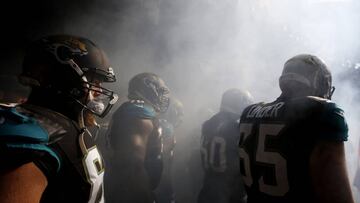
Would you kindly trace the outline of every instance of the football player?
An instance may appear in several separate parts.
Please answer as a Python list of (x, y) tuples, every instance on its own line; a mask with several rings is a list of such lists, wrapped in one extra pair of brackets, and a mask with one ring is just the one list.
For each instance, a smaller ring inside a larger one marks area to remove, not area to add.
[(30, 46), (24, 59), (22, 72), (19, 78), (22, 83), (31, 86), (32, 90), (26, 102), (15, 107), (0, 106), (0, 162), (0, 196), (1, 202), (28, 202), (32, 203), (39, 202), (104, 202), (103, 182), (104, 170), (104, 164), (97, 148), (85, 124), (85, 120), (93, 120), (88, 118), (94, 115), (104, 117), (118, 98), (113, 92), (100, 86), (104, 82), (115, 82), (115, 75), (103, 51), (91, 41), (85, 38), (67, 35), (55, 35), (47, 36), (33, 42)]
[(172, 185), (172, 165), (174, 157), (174, 149), (176, 144), (175, 129), (178, 128), (183, 121), (184, 113), (183, 108), (183, 104), (177, 99), (171, 96), (170, 104), (168, 110), (164, 113), (160, 115), (160, 125), (162, 129), (163, 157), (163, 170), (160, 182), (158, 187), (157, 187), (155, 192), (156, 196), (156, 203), (175, 203), (175, 196)]
[(276, 100), (270, 103), (259, 103), (247, 107), (242, 114), (240, 124), (240, 145), (241, 171), (246, 188), (249, 203), (271, 202), (282, 203), (312, 202), (353, 203), (345, 162), (344, 143), (348, 138), (348, 129), (343, 110), (330, 100), (334, 90), (331, 73), (325, 63), (315, 55), (303, 54), (290, 58), (284, 65), (283, 72), (279, 79), (279, 83), (282, 93)]
[(198, 203), (219, 203), (244, 202), (245, 194), (240, 175), (238, 148), (239, 134), (238, 130), (239, 118), (243, 109), (252, 103), (252, 97), (249, 92), (236, 89), (229, 89), (223, 93), (221, 104), (220, 111), (204, 123), (202, 127), (201, 154), (204, 172), (203, 186), (200, 192), (198, 199)]
[(113, 115), (110, 126), (110, 130), (108, 134), (111, 148), (111, 152), (108, 158), (110, 167), (105, 179), (106, 187), (107, 202), (121, 202), (142, 203), (153, 202), (154, 198), (153, 191), (159, 183), (162, 171), (162, 155), (161, 130), (158, 117), (159, 114), (166, 111), (169, 105), (169, 90), (162, 79), (154, 73), (140, 73), (132, 78), (129, 83), (128, 92), (129, 101), (122, 104)]

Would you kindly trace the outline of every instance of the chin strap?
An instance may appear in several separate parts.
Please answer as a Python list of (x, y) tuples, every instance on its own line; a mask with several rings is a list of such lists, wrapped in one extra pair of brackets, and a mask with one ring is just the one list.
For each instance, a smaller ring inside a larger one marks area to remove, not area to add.
[(84, 111), (85, 113), (84, 109), (85, 111), (84, 107), (79, 114), (78, 119), (78, 123), (81, 130), (81, 134), (82, 133), (87, 129), (85, 124), (84, 117)]
[(101, 125), (97, 123), (95, 123), (96, 130), (95, 134), (93, 138), (95, 139), (93, 140), (97, 140), (98, 136), (100, 133)]
[(96, 128), (95, 135), (92, 135), (88, 129), (87, 125), (86, 127), (84, 116), (85, 112), (86, 109), (82, 109), (82, 110), (79, 115), (78, 119), (78, 123), (81, 130), (80, 134), (81, 133), (82, 134), (86, 131), (88, 131), (88, 134), (95, 140), (97, 139), (99, 134), (100, 134), (101, 124), (100, 124), (95, 121), (94, 122), (94, 127)]

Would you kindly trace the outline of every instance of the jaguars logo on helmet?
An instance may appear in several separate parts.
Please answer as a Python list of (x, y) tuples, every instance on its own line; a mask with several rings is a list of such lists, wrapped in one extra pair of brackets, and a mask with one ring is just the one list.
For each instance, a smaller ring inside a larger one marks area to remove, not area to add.
[[(103, 117), (107, 114), (112, 106), (117, 100), (118, 96), (111, 91), (99, 85), (101, 82), (115, 82), (116, 80), (113, 69), (112, 69), (104, 52), (91, 41), (87, 39), (79, 37), (67, 35), (56, 35), (42, 38), (33, 43), (30, 47), (24, 59), (23, 66), (23, 71), (20, 77), (20, 81), (24, 84), (37, 88), (47, 89), (48, 91), (52, 91), (57, 94), (62, 94), (66, 97), (70, 98), (74, 101), (98, 116)], [(98, 108), (99, 105), (94, 105), (84, 98), (91, 92), (95, 92), (99, 95), (96, 99), (101, 101), (104, 107)]]
[(170, 102), (169, 96), (170, 94), (169, 88), (166, 86), (164, 81), (157, 75), (153, 73), (140, 73), (132, 78), (129, 83), (128, 94), (128, 98), (134, 100), (143, 100), (148, 103), (152, 105), (155, 110), (159, 112), (164, 112), (168, 109)]

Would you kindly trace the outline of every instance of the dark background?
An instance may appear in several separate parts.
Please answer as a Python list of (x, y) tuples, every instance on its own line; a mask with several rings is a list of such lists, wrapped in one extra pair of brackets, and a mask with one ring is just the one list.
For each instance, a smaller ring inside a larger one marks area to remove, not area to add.
[(235, 87), (248, 90), (254, 95), (255, 101), (271, 101), (279, 95), (278, 81), (284, 62), (289, 58), (300, 53), (311, 53), (325, 59), (333, 73), (337, 89), (333, 98), (345, 109), (350, 129), (350, 136), (347, 145), (349, 175), (351, 182), (357, 167), (359, 135), (358, 97), (359, 87), (337, 79), (337, 75), (351, 75), (353, 81), (359, 81), (359, 71), (347, 72), (355, 67), (360, 67), (360, 0), (304, 0), (300, 1), (288, 0), (67, 0), (50, 0), (24, 1), (3, 1), (0, 10), (0, 23), (1, 27), (0, 38), (0, 74), (18, 74), (21, 69), (21, 63), (25, 48), (33, 40), (48, 34), (72, 34), (89, 38), (106, 51), (114, 68), (118, 81), (109, 87), (121, 96), (118, 105), (127, 98), (127, 84), (131, 77), (140, 72), (149, 71), (159, 74), (167, 83), (172, 93), (184, 103), (185, 118), (183, 124), (177, 132), (177, 145), (175, 149), (174, 170), (174, 187), (180, 202), (195, 202), (202, 178), (199, 157), (200, 128), (202, 123), (218, 111), (221, 95), (226, 89)]

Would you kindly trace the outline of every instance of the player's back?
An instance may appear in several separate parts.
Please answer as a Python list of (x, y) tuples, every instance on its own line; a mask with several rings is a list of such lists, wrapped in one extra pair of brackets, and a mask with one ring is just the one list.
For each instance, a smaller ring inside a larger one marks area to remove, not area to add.
[(243, 190), (239, 172), (239, 163), (238, 148), (237, 144), (239, 139), (238, 126), (238, 122), (239, 116), (229, 112), (220, 112), (214, 116), (203, 124), (202, 133), (202, 147), (201, 151), (202, 155), (202, 161), (205, 174), (202, 189), (199, 195), (199, 202), (232, 202), (234, 201), (239, 202), (241, 197), (237, 198)]
[[(117, 163), (125, 163), (130, 159), (134, 159), (135, 154), (130, 152), (136, 151), (136, 146), (132, 145), (133, 133), (134, 129), (136, 130), (139, 126), (136, 124), (138, 120), (147, 119), (153, 121), (155, 117), (155, 112), (153, 108), (146, 106), (143, 102), (136, 100), (132, 100), (123, 103), (115, 112), (112, 117), (110, 128), (108, 133), (109, 143), (112, 149), (112, 150), (116, 151), (117, 157)], [(111, 163), (115, 163), (115, 162), (111, 160)]]
[(347, 139), (347, 127), (343, 115), (343, 111), (339, 108), (331, 101), (315, 97), (301, 97), (303, 98), (289, 99), (280, 98), (273, 102), (268, 104), (262, 103), (252, 105), (246, 108), (241, 116), (240, 127), (240, 143), (241, 171), (247, 191), (249, 203), (259, 203), (263, 202), (270, 203), (274, 202), (278, 203), (287, 202), (315, 202), (310, 179), (309, 168), (309, 160), (313, 149), (319, 140), (334, 140), (343, 141)]
[[(105, 193), (107, 202), (139, 202), (143, 203), (148, 202), (152, 202), (153, 197), (150, 189), (152, 185), (152, 171), (158, 172), (156, 167), (152, 168), (151, 167), (145, 168), (149, 165), (152, 166), (150, 162), (154, 160), (149, 158), (149, 152), (154, 153), (152, 149), (154, 140), (150, 139), (159, 131), (156, 125), (155, 110), (149, 106), (146, 106), (143, 102), (136, 100), (132, 100), (122, 104), (113, 115), (111, 127), (109, 134), (108, 133), (111, 148), (107, 154), (106, 158), (107, 168), (107, 172), (105, 175)], [(140, 161), (139, 155), (140, 147), (136, 144), (134, 144), (134, 136), (139, 130), (139, 126), (138, 121), (144, 119), (152, 121), (154, 128), (148, 140), (146, 155), (146, 157), (143, 164), (141, 159)]]
[(223, 173), (236, 171), (237, 165), (238, 164), (233, 161), (237, 159), (237, 144), (239, 137), (237, 129), (238, 125), (238, 116), (231, 113), (225, 112), (220, 112), (214, 116), (203, 124), (202, 133), (202, 152), (203, 166), (206, 173)]

